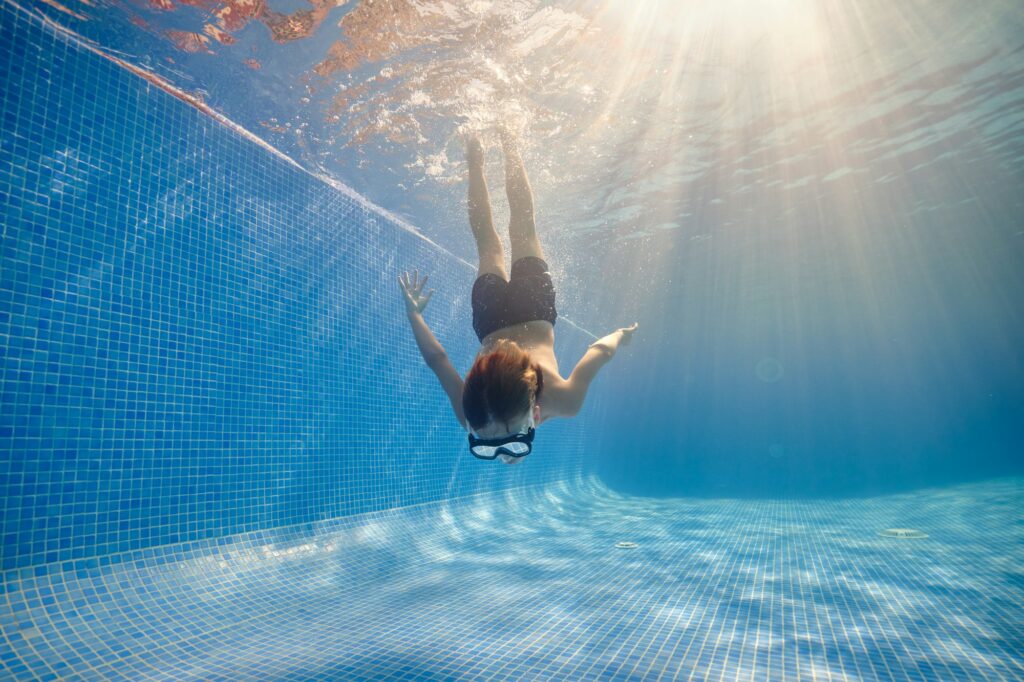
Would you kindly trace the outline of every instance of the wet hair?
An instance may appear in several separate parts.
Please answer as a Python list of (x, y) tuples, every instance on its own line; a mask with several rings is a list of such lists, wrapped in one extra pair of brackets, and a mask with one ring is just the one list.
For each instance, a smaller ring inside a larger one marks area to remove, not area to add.
[(492, 422), (506, 425), (529, 411), (539, 396), (543, 386), (543, 376), (539, 366), (531, 363), (529, 354), (513, 341), (503, 339), (496, 342), (490, 351), (478, 356), (465, 378), (462, 400), (464, 415), (471, 428), (477, 430)]

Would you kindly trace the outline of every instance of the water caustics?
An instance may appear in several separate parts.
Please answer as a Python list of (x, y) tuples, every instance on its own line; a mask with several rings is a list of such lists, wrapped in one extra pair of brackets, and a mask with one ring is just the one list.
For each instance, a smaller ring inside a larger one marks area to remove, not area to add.
[(259, 0), (139, 0), (97, 3), (93, 0), (40, 0), (38, 7), (52, 18), (186, 89), (307, 166), (344, 180), (378, 203), (403, 215), (445, 244), (462, 239), (460, 131), (510, 124), (528, 140), (526, 156), (538, 194), (539, 213), (576, 237), (622, 240), (649, 238), (661, 230), (687, 229), (689, 238), (709, 237), (711, 229), (751, 218), (762, 188), (787, 198), (771, 205), (779, 219), (812, 196), (809, 186), (871, 174), (874, 182), (892, 181), (890, 174), (934, 161), (936, 144), (951, 156), (980, 138), (996, 159), (1020, 171), (1022, 119), (1009, 115), (1021, 95), (1024, 23), (1016, 3), (996, 0), (966, 7), (961, 2), (901, 3), (788, 0), (739, 0), (695, 2), (601, 0), (488, 2), (413, 0), (274, 2)]

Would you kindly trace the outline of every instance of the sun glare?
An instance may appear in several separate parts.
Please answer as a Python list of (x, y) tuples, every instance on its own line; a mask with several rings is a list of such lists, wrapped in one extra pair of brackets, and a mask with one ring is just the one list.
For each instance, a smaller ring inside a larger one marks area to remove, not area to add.
[(601, 17), (600, 30), (617, 36), (616, 40), (629, 45), (637, 57), (656, 51), (672, 50), (688, 56), (688, 60), (711, 66), (741, 66), (752, 63), (760, 69), (787, 69), (820, 56), (828, 41), (828, 26), (822, 21), (829, 11), (828, 2), (816, 3), (806, 0), (705, 0), (682, 3), (672, 0), (651, 0), (634, 4), (613, 0), (603, 5), (597, 16)]

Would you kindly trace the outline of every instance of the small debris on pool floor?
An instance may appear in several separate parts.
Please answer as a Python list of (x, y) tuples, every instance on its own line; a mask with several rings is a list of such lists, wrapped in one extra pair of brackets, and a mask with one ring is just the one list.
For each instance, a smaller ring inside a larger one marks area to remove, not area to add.
[(623, 549), (634, 549), (638, 547), (637, 543), (633, 542), (626, 541), (622, 541), (615, 544), (616, 548)]
[(879, 535), (884, 537), (910, 539), (919, 539), (929, 537), (927, 533), (915, 529), (903, 528), (891, 528), (880, 531)]

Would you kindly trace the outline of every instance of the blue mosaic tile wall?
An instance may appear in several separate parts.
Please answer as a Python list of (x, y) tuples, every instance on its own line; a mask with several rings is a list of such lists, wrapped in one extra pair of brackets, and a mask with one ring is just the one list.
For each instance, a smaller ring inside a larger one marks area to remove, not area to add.
[[(0, 497), (3, 505), (0, 568), (10, 570), (311, 522), (486, 491), (562, 480), (580, 470), (582, 419), (546, 425), (534, 454), (519, 467), (476, 461), (464, 449), (464, 438), (436, 381), (420, 360), (405, 318), (395, 277), (403, 269), (417, 267), (430, 273), (436, 292), (426, 316), (462, 373), (478, 347), (469, 322), (472, 268), (139, 77), (43, 26), (34, 16), (5, 3), (0, 10), (3, 137), (0, 176), (3, 241), (0, 277)], [(568, 324), (560, 324), (558, 350), (564, 364), (579, 356), (589, 339)]]

